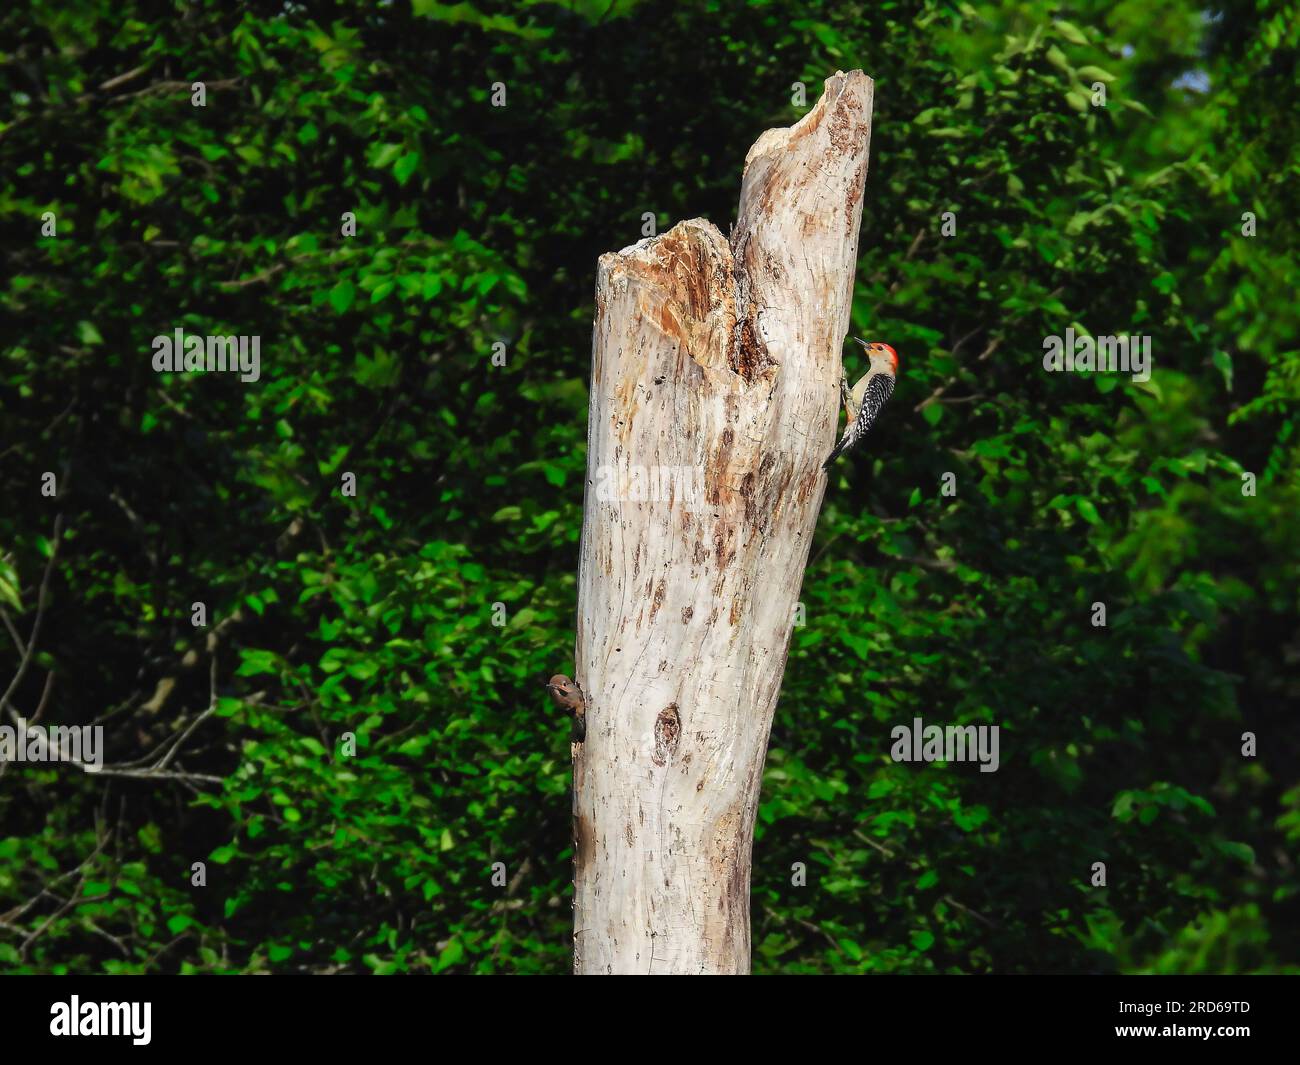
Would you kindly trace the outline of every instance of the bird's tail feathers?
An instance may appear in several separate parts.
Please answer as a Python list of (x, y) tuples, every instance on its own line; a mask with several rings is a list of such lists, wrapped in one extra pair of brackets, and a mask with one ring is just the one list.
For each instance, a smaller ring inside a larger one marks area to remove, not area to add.
[(845, 434), (836, 445), (822, 466), (822, 471), (828, 471), (830, 467), (847, 446), (848, 438), (848, 434)]

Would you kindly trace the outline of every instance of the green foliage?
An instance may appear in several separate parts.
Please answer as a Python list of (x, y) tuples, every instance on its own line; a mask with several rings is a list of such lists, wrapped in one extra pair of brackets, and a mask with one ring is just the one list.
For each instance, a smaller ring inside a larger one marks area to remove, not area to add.
[[(106, 725), (109, 763), (152, 764), (193, 725), (168, 769), (224, 779), (216, 785), (14, 764), (0, 780), (0, 969), (49, 972), (562, 972), (569, 963), (568, 730), (543, 700), (540, 682), (571, 664), (594, 261), (639, 238), (641, 214), (731, 219), (746, 150), (764, 128), (796, 122), (790, 84), (861, 66), (878, 80), (853, 329), (903, 353), (900, 388), (869, 448), (835, 468), (807, 576), (763, 785), (752, 873), (757, 972), (1260, 971), (1300, 964), (1294, 846), (1300, 832), (1294, 665), (1300, 640), (1297, 303), (1296, 5), (1158, 3), (875, 4), (459, 3), (186, 6), (184, 17), (131, 2), (71, 0), (3, 15), (0, 223), (5, 239), (0, 356), (0, 607), (25, 641), (37, 616), (56, 514), (65, 516), (38, 641), (12, 706), (49, 723)], [(1000, 771), (892, 763), (888, 729), (911, 719), (1003, 726)], [(262, 379), (152, 372), (149, 341), (174, 329), (262, 337)], [(1153, 336), (1153, 380), (1042, 372), (1043, 337), (1075, 331)], [(59, 475), (57, 500), (39, 494), (45, 470)], [(1259, 733), (1258, 757), (1239, 754), (1245, 730)], [(193, 602), (207, 604), (209, 628), (190, 626)], [(792, 863), (808, 864), (808, 887), (790, 886)], [(207, 81), (207, 107), (189, 103), (195, 79)], [(1108, 604), (1108, 627), (1090, 625), (1092, 603)], [(1094, 861), (1107, 863), (1108, 887), (1090, 886)], [(207, 887), (190, 886), (194, 861), (207, 862)]]

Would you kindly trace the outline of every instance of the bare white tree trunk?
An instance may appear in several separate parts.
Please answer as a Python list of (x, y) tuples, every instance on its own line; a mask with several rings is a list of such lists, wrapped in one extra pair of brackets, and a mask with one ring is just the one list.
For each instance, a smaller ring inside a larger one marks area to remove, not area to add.
[(820, 468), (837, 435), (842, 345), (849, 323), (871, 123), (873, 81), (857, 70), (829, 78), (819, 103), (794, 127), (764, 132), (747, 155), (737, 223), (729, 242), (710, 221), (695, 219), (599, 260), (591, 385), (586, 505), (580, 563), (576, 676), (587, 702), (586, 742), (574, 745), (576, 973), (746, 973), (750, 967), (749, 888), (753, 831), (768, 736), (782, 679), (801, 581), (826, 482)]

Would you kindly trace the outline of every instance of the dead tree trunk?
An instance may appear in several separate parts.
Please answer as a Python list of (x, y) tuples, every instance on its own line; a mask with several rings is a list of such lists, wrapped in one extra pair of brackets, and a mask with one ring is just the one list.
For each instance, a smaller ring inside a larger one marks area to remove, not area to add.
[(586, 742), (574, 745), (576, 973), (745, 973), (750, 969), (749, 888), (753, 831), (768, 736), (782, 679), (802, 577), (826, 482), (820, 468), (837, 435), (842, 344), (848, 330), (871, 124), (872, 80), (857, 70), (829, 78), (818, 104), (794, 127), (764, 132), (746, 158), (738, 218), (729, 242), (712, 223), (697, 218), (599, 260), (591, 379), (587, 484), (579, 582), (576, 675), (587, 702)]

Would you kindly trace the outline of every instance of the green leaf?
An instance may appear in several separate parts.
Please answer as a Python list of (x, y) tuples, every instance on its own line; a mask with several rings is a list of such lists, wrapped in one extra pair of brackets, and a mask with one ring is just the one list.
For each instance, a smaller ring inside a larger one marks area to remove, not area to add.
[(22, 607), (19, 595), (20, 586), (17, 571), (2, 558), (0, 558), (0, 600), (21, 612)]
[(1086, 65), (1077, 69), (1076, 74), (1082, 81), (1091, 82), (1100, 81), (1104, 83), (1110, 83), (1116, 81), (1116, 75), (1110, 73), (1099, 67), (1090, 65)]
[(240, 651), (242, 662), (236, 673), (240, 676), (252, 676), (262, 674), (277, 674), (280, 670), (280, 663), (278, 657), (271, 651), (257, 649), (245, 648)]
[(340, 314), (345, 312), (352, 306), (355, 296), (355, 287), (350, 279), (341, 279), (332, 288), (329, 295), (329, 301), (334, 310)]
[(1226, 390), (1230, 392), (1233, 390), (1233, 373), (1234, 369), (1232, 357), (1229, 353), (1221, 349), (1215, 349), (1212, 358), (1213, 364), (1220, 372), (1223, 378)]
[(436, 971), (441, 971), (460, 962), (464, 956), (464, 949), (459, 939), (452, 939), (440, 954), (435, 967)]
[(1089, 39), (1080, 29), (1070, 22), (1060, 19), (1055, 19), (1054, 24), (1058, 32), (1069, 42), (1078, 45), (1089, 45)]
[(395, 143), (373, 145), (371, 152), (370, 166), (376, 169), (387, 169), (402, 154), (403, 145)]
[(404, 186), (420, 164), (420, 155), (416, 152), (408, 152), (400, 158), (394, 166), (393, 171), (399, 183)]
[(228, 717), (232, 716), (243, 708), (243, 702), (239, 699), (226, 696), (223, 696), (218, 699), (215, 710), (216, 716)]
[(1217, 850), (1246, 864), (1255, 864), (1255, 853), (1253, 848), (1248, 844), (1230, 841), (1218, 841)]
[(1117, 797), (1112, 807), (1111, 816), (1122, 822), (1132, 820), (1135, 795), (1130, 791), (1122, 791)]
[(859, 659), (867, 661), (872, 651), (872, 646), (870, 640), (851, 632), (841, 631), (840, 636), (841, 642), (850, 648)]

